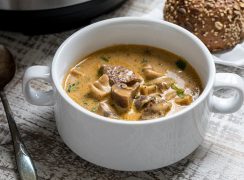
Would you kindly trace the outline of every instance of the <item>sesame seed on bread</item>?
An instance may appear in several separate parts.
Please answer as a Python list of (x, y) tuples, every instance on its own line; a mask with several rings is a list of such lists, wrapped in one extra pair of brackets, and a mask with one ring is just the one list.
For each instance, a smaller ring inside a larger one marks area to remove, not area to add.
[(193, 33), (200, 38), (209, 49), (210, 51), (214, 52), (223, 50), (234, 47), (237, 44), (244, 38), (244, 0), (167, 0), (164, 9), (164, 20), (180, 25)]

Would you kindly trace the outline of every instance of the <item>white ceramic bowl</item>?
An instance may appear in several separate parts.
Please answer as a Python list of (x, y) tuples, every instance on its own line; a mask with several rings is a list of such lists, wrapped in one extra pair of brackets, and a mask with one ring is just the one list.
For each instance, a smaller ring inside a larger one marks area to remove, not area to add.
[[(37, 105), (54, 105), (56, 122), (58, 130), (64, 142), (76, 153), (84, 159), (98, 165), (116, 170), (135, 171), (150, 170), (166, 166), (176, 162), (187, 156), (197, 148), (203, 140), (211, 110), (212, 111), (223, 113), (231, 113), (239, 109), (243, 102), (243, 91), (244, 84), (242, 78), (234, 74), (230, 74), (226, 73), (216, 74), (214, 65), (211, 54), (201, 41), (188, 31), (180, 27), (170, 23), (162, 21), (138, 18), (118, 18), (102, 21), (83, 28), (68, 38), (60, 47), (56, 53), (51, 68), (44, 66), (34, 66), (29, 68), (24, 75), (23, 84), (23, 92), (27, 100), (31, 103)], [(114, 120), (104, 117), (98, 115), (88, 111), (77, 104), (67, 95), (62, 86), (63, 79), (70, 68), (81, 58), (95, 51), (116, 44), (139, 44), (152, 46), (165, 49), (185, 58), (197, 71), (203, 83), (204, 90), (199, 98), (189, 106), (183, 110), (171, 116), (145, 121), (131, 122), (120, 120)], [(31, 88), (29, 82), (34, 79), (40, 79), (40, 78), (50, 82), (53, 86), (53, 90), (45, 93), (37, 91)], [(219, 88), (230, 88), (236, 90), (236, 96), (226, 99), (213, 96), (213, 90)]]

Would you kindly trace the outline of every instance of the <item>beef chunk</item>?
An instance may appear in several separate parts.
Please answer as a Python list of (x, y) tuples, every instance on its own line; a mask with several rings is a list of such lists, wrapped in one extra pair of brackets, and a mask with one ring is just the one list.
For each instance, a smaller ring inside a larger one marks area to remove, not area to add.
[(161, 95), (157, 94), (153, 95), (147, 96), (142, 95), (137, 98), (134, 102), (137, 109), (137, 110), (141, 111), (141, 119), (145, 120), (150, 119), (158, 118), (166, 115), (170, 110), (172, 106), (173, 105), (169, 102), (165, 101)]
[(157, 101), (151, 101), (147, 104), (146, 108), (142, 111), (142, 114), (141, 119), (147, 120), (148, 119), (153, 119), (165, 116), (170, 110), (172, 106), (172, 104), (171, 103), (166, 101), (162, 99), (160, 101), (156, 100)]
[(141, 114), (141, 119), (145, 119), (143, 120), (158, 118), (166, 115), (170, 110), (172, 106), (172, 104), (164, 100), (162, 96), (158, 94), (154, 94), (156, 95), (146, 96), (141, 96), (135, 100), (135, 105), (137, 109), (141, 111), (142, 115)]
[(150, 96), (140, 95), (139, 97), (135, 99), (134, 103), (137, 110), (140, 110), (144, 108), (148, 103), (154, 99), (152, 96)]
[(122, 66), (103, 65), (102, 65), (101, 69), (102, 74), (104, 74), (108, 75), (109, 79), (111, 85), (118, 83), (123, 83), (127, 85), (132, 85), (136, 83), (136, 82), (140, 82), (142, 81), (141, 77), (140, 77), (137, 75), (132, 71)]

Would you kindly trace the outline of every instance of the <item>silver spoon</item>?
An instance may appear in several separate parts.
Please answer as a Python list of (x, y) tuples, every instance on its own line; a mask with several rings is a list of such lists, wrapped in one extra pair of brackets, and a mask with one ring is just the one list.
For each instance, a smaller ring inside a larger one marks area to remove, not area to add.
[(34, 164), (24, 144), (21, 139), (19, 132), (14, 119), (13, 114), (10, 108), (8, 101), (4, 92), (4, 87), (11, 81), (14, 76), (16, 70), (16, 66), (12, 55), (8, 49), (1, 45), (0, 46), (0, 97), (2, 101), (6, 114), (12, 138), (15, 154), (18, 169), (20, 177), (21, 180), (36, 180), (37, 178), (36, 170), (35, 169)]

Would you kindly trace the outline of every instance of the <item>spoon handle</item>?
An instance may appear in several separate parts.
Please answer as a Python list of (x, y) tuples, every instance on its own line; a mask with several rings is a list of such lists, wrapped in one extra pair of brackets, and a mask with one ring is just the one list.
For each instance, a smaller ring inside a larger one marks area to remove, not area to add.
[(13, 114), (11, 110), (7, 99), (5, 94), (3, 90), (0, 91), (0, 96), (5, 110), (9, 126), (12, 138), (15, 154), (16, 159), (17, 163), (17, 167), (19, 172), (20, 178), (22, 180), (37, 180), (37, 176), (33, 161), (32, 161), (31, 157), (26, 149), (25, 145), (24, 144), (21, 139), (21, 137), (17, 128), (15, 121), (13, 117)]

